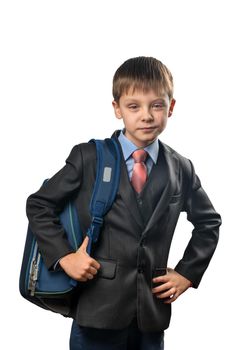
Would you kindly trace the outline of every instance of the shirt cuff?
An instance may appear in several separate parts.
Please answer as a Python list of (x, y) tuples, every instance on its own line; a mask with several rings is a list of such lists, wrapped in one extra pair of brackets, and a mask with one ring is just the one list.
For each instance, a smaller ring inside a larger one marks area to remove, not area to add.
[(61, 259), (62, 258), (58, 259), (57, 261), (53, 266), (53, 271), (58, 271), (62, 269), (59, 263), (59, 262)]

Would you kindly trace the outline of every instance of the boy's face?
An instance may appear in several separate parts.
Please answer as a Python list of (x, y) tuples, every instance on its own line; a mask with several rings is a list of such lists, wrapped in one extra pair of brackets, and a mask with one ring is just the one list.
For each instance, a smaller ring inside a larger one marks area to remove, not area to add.
[(123, 120), (125, 127), (125, 136), (137, 146), (140, 147), (145, 147), (152, 143), (165, 128), (167, 123), (167, 119), (171, 116), (174, 107), (175, 101), (174, 99), (170, 101), (168, 95), (165, 93), (158, 95), (152, 90), (145, 92), (136, 89), (134, 92), (130, 91), (126, 94), (121, 96), (118, 103), (113, 100), (113, 105), (116, 117)]

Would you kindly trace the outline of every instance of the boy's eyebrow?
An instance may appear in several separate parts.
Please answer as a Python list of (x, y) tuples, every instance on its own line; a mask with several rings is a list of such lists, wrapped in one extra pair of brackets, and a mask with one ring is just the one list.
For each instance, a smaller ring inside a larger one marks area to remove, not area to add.
[[(134, 98), (130, 97), (127, 97), (126, 100), (126, 102), (140, 102), (139, 99)], [(154, 99), (153, 98), (152, 102), (157, 101), (165, 102), (165, 98), (163, 97), (158, 97)]]
[[(160, 103), (164, 105), (166, 105), (166, 101), (165, 99), (160, 97), (161, 98), (155, 98), (154, 100), (150, 101), (151, 105), (153, 103)], [(132, 103), (137, 104), (141, 102), (142, 101), (132, 98), (128, 98), (125, 100), (125, 104), (129, 104)]]

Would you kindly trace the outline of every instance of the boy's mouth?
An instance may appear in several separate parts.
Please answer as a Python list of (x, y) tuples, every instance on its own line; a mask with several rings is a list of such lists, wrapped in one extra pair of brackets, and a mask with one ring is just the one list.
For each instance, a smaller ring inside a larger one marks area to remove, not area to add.
[(154, 127), (147, 127), (139, 128), (139, 130), (144, 131), (148, 131), (146, 132), (150, 131), (149, 132), (154, 130), (157, 128), (153, 126)]

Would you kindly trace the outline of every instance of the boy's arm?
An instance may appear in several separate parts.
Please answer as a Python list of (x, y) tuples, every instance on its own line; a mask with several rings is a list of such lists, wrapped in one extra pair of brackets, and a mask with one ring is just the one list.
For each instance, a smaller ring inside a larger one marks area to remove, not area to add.
[[(189, 172), (188, 181), (190, 185), (185, 200), (184, 211), (187, 211), (187, 219), (195, 226), (192, 232), (192, 236), (185, 250), (184, 255), (175, 268), (175, 270), (169, 269), (167, 275), (157, 277), (152, 281), (157, 284), (152, 290), (153, 294), (158, 298), (165, 299), (165, 303), (169, 304), (176, 300), (181, 294), (191, 286), (197, 288), (206, 269), (207, 268), (218, 243), (219, 227), (221, 224), (221, 218), (212, 205), (207, 195), (201, 186), (200, 180), (195, 173), (192, 165), (190, 161), (191, 167), (191, 177)], [(184, 170), (188, 170), (187, 166)]]
[(179, 262), (175, 268), (175, 271), (191, 281), (194, 288), (197, 288), (205, 271), (207, 268), (215, 250), (218, 242), (219, 234), (219, 227), (221, 224), (221, 217), (215, 210), (211, 202), (202, 187), (199, 179), (195, 173), (192, 163), (190, 161), (191, 167), (191, 185), (185, 200), (184, 209), (187, 214), (187, 219), (193, 224), (194, 228), (192, 232), (192, 236), (185, 250), (183, 257)]
[(75, 192), (80, 187), (82, 174), (82, 157), (80, 147), (75, 145), (66, 161), (66, 165), (50, 179), (35, 193), (28, 197), (26, 209), (30, 227), (36, 236), (37, 241), (45, 263), (48, 268), (52, 268), (57, 261), (62, 257), (73, 252), (67, 240), (64, 229), (61, 224), (58, 216), (66, 202)]

